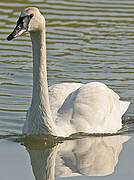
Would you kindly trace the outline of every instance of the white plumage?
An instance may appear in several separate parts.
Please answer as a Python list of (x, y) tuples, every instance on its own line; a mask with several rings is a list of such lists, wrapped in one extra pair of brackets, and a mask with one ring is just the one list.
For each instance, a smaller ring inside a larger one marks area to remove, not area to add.
[(119, 96), (112, 90), (108, 88), (105, 84), (98, 82), (93, 82), (85, 84), (77, 83), (64, 83), (52, 85), (48, 90), (47, 81), (46, 58), (45, 28), (45, 20), (37, 8), (31, 7), (23, 10), (20, 17), (31, 17), (31, 19), (28, 23), (28, 27), (27, 31), (29, 31), (31, 36), (33, 53), (33, 92), (31, 105), (27, 115), (27, 118), (23, 129), (23, 133), (28, 134), (49, 134), (66, 137), (74, 133), (80, 132), (91, 133), (116, 133), (122, 126), (122, 116), (129, 106), (129, 102), (124, 102), (119, 100)]
[(121, 118), (129, 106), (129, 102), (124, 102), (119, 100), (119, 96), (112, 90), (108, 88), (105, 84), (97, 82), (94, 82), (85, 84), (75, 83), (66, 83), (58, 84), (54, 85), (49, 88), (49, 93), (50, 105), (52, 113), (53, 120), (54, 120), (58, 130), (58, 135), (67, 136), (73, 133), (81, 132), (92, 133), (114, 133), (118, 131), (122, 126), (122, 120)]

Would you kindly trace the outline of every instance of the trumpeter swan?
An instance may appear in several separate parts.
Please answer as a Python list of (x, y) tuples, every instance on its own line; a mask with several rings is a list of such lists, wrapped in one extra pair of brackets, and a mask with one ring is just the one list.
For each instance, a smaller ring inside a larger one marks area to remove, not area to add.
[(28, 7), (22, 11), (16, 26), (14, 30), (7, 38), (9, 41), (25, 32), (29, 32), (32, 41), (33, 61), (33, 88), (31, 105), (28, 111), (26, 119), (23, 130), (23, 134), (51, 134), (57, 136), (61, 136), (66, 137), (74, 133), (80, 132), (91, 133), (116, 133), (122, 126), (122, 116), (129, 106), (129, 102), (123, 102), (119, 100), (119, 96), (112, 90), (108, 88), (105, 84), (98, 82), (93, 82), (85, 84), (79, 83), (64, 83), (52, 85), (49, 89), (48, 86), (47, 80), (46, 59), (46, 49), (45, 26), (45, 20), (37, 8), (33, 7)]

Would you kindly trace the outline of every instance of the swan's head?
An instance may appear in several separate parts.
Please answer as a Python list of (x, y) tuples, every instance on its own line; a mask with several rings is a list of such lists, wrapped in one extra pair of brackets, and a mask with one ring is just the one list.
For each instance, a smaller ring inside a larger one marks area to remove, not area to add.
[(34, 32), (38, 32), (43, 30), (45, 25), (45, 20), (43, 16), (41, 14), (38, 8), (32, 7), (27, 7), (29, 8), (24, 9), (21, 13), (16, 26), (12, 33), (7, 37), (7, 40), (11, 40), (16, 37), (21, 35), (26, 32), (30, 32), (30, 33)]

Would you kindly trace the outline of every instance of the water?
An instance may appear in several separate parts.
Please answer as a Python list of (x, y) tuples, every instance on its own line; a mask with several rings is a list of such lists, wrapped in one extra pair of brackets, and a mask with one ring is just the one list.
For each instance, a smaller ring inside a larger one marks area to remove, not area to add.
[[(1, 0), (0, 3), (0, 133), (1, 137), (0, 144), (1, 145), (0, 152), (1, 163), (0, 168), (0, 178), (4, 180), (9, 179), (14, 180), (23, 179), (27, 179), (31, 180), (36, 179), (44, 180), (46, 170), (45, 165), (46, 160), (52, 153), (53, 162), (51, 158), (48, 161), (54, 165), (56, 161), (56, 166), (51, 169), (50, 174), (51, 180), (55, 173), (60, 180), (66, 171), (66, 179), (80, 179), (84, 180), (89, 179), (130, 179), (134, 176), (133, 167), (133, 152), (134, 146), (133, 132), (129, 134), (130, 140), (126, 137), (122, 136), (102, 138), (96, 137), (89, 137), (83, 140), (74, 140), (57, 145), (52, 148), (53, 144), (46, 143), (46, 139), (41, 143), (37, 143), (35, 148), (31, 142), (28, 148), (24, 139), (20, 143), (15, 141), (11, 138), (7, 138), (7, 135), (20, 134), (25, 119), (26, 111), (31, 99), (32, 83), (32, 65), (31, 42), (28, 34), (15, 39), (14, 41), (9, 42), (5, 39), (13, 29), (21, 10), (28, 6), (34, 6), (38, 7), (46, 19), (47, 25), (47, 49), (48, 77), (49, 85), (61, 82), (80, 82), (84, 83), (98, 80), (106, 84), (119, 94), (122, 100), (127, 100), (132, 102), (126, 115), (133, 115), (134, 101), (133, 93), (134, 89), (134, 78), (133, 74), (134, 64), (134, 32), (134, 11), (134, 1), (127, 1), (88, 0), (84, 1), (80, 0), (48, 0), (44, 1), (26, 0), (12, 0), (12, 2), (8, 0)], [(35, 163), (30, 164), (30, 159)], [(38, 169), (42, 170), (39, 175)], [(47, 144), (45, 147), (41, 144)], [(36, 156), (38, 160), (36, 164)]]

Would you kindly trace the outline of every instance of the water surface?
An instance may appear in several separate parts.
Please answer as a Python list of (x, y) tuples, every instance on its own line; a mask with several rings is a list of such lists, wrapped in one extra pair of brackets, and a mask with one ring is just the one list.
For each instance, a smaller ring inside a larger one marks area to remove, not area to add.
[[(0, 155), (1, 159), (0, 176), (1, 179), (27, 179), (33, 180), (36, 173), (32, 168), (30, 161), (31, 155), (31, 147), (28, 149), (20, 143), (3, 139), (3, 135), (21, 134), (21, 130), (24, 122), (27, 108), (30, 102), (32, 89), (32, 65), (31, 42), (28, 34), (20, 37), (10, 42), (5, 39), (13, 29), (21, 10), (28, 6), (34, 6), (38, 7), (46, 19), (47, 27), (47, 49), (48, 77), (49, 85), (61, 82), (80, 82), (84, 83), (88, 82), (97, 81), (103, 82), (120, 95), (121, 99), (131, 101), (131, 104), (126, 115), (133, 115), (134, 101), (133, 93), (134, 89), (134, 78), (133, 74), (134, 64), (134, 10), (134, 1), (126, 1), (88, 0), (84, 1), (80, 0), (42, 0), (38, 1), (34, 0), (1, 0), (0, 3), (0, 129), (1, 141), (0, 139), (1, 150)], [(125, 141), (115, 137), (113, 141), (118, 142), (118, 146), (113, 143), (111, 146), (114, 156), (108, 155), (116, 159), (110, 169), (106, 161), (103, 165), (101, 161), (96, 161), (102, 164), (99, 168), (93, 162), (90, 157), (95, 157), (94, 152), (89, 150), (93, 148), (96, 153), (95, 147), (100, 148), (102, 152), (96, 157), (105, 159), (102, 154), (107, 154), (109, 151), (109, 145), (104, 141), (97, 138), (93, 140), (89, 137), (87, 145), (78, 146), (76, 141), (69, 142), (71, 147), (66, 152), (66, 157), (61, 148), (61, 153), (57, 154), (60, 160), (54, 161), (59, 163), (59, 166), (56, 166), (55, 175), (57, 172), (57, 179), (61, 178), (62, 173), (60, 174), (57, 168), (65, 167), (61, 170), (66, 172), (64, 168), (69, 170), (70, 176), (68, 172), (65, 179), (77, 179), (122, 179), (124, 176), (131, 180), (133, 176), (133, 133), (131, 133), (131, 139)], [(86, 158), (91, 161), (86, 163), (87, 171), (82, 167), (76, 167), (77, 163), (76, 158), (81, 160), (84, 165), (84, 152), (88, 152)], [(45, 153), (49, 147), (43, 147), (38, 146), (34, 151), (35, 157), (42, 154), (46, 159)], [(94, 175), (92, 166), (99, 169), (102, 165), (106, 172)], [(59, 146), (49, 148), (49, 153), (56, 154), (56, 149), (60, 153)], [(35, 168), (44, 167), (43, 172), (45, 172), (45, 167), (42, 165), (45, 160), (41, 162), (39, 160), (38, 165), (34, 164)], [(83, 151), (83, 158), (77, 154), (70, 154), (75, 151)], [(106, 169), (106, 163), (109, 168), (108, 172)], [(92, 142), (94, 146), (87, 146)], [(114, 147), (120, 146), (118, 150)], [(40, 175), (40, 180), (44, 177)], [(109, 142), (113, 140), (106, 140)], [(8, 168), (9, 173), (6, 172)], [(84, 140), (79, 142), (83, 143)]]

